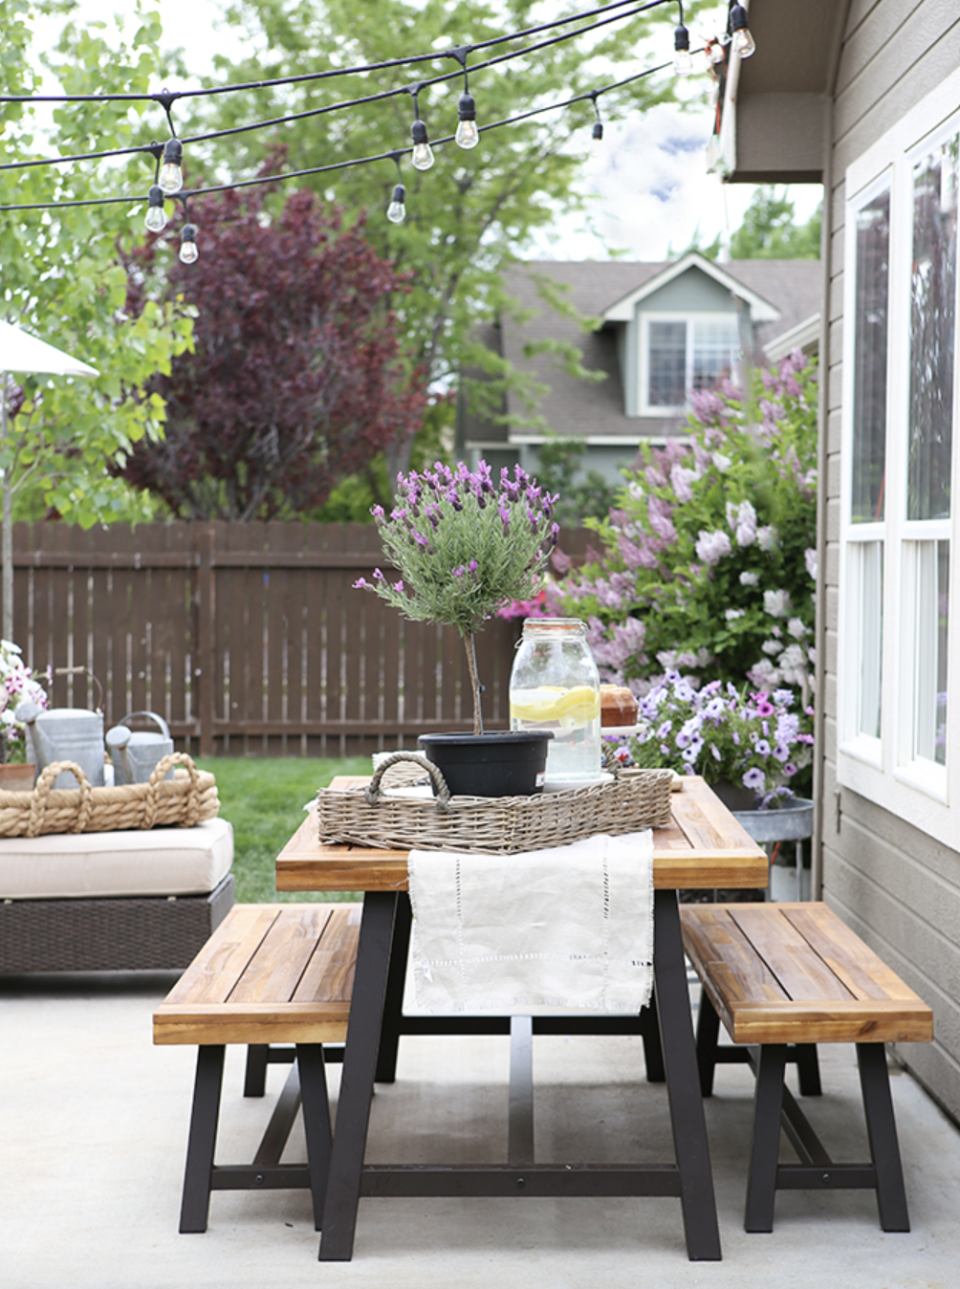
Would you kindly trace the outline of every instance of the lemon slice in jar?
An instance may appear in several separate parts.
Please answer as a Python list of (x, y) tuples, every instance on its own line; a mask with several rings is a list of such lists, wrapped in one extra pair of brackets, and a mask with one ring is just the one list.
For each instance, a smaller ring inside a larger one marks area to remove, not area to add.
[(573, 729), (586, 724), (600, 716), (600, 701), (598, 693), (588, 686), (577, 686), (572, 688), (548, 687), (515, 690), (511, 693), (510, 708), (511, 717), (523, 721), (557, 725), (567, 729)]

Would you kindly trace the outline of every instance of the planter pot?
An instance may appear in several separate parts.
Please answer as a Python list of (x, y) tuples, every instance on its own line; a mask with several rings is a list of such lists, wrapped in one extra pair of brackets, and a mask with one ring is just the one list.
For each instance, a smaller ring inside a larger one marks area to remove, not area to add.
[(733, 809), (732, 812), (754, 841), (763, 844), (781, 841), (798, 841), (812, 836), (814, 804), (812, 800), (796, 797), (788, 800), (785, 804), (764, 809)]
[(36, 775), (36, 765), (32, 763), (2, 763), (0, 767), (0, 790), (9, 791), (31, 791), (34, 786)]
[(462, 733), (420, 735), (418, 741), (427, 759), (438, 766), (452, 794), (492, 797), (533, 795), (542, 791), (550, 731), (495, 731), (479, 735)]
[(709, 785), (711, 789), (725, 806), (731, 811), (752, 811), (756, 808), (757, 797), (754, 791), (728, 780), (720, 780)]

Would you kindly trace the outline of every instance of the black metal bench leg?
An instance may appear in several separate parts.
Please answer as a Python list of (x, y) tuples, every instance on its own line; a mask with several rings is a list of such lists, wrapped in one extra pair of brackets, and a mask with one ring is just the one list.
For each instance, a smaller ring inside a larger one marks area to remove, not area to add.
[(652, 1083), (663, 1083), (665, 1079), (662, 1044), (658, 1017), (655, 1003), (651, 1000), (650, 1004), (640, 1012), (640, 1030), (642, 1038), (647, 1082)]
[(412, 921), (410, 898), (404, 894), (398, 898), (386, 991), (376, 1074), (376, 1082), (391, 1083), (395, 1081), (398, 1050), (402, 1024), (402, 1009)]
[(696, 1033), (696, 1050), (701, 1096), (712, 1097), (719, 1035), (719, 1017), (705, 990), (701, 986)]
[(269, 1046), (265, 1044), (252, 1044), (247, 1046), (247, 1054), (244, 1085), (243, 1093), (244, 1097), (261, 1097), (265, 1095), (266, 1074), (268, 1063)]
[(772, 1232), (773, 1226), (785, 1068), (787, 1049), (782, 1043), (760, 1046), (758, 1059), (752, 1145), (747, 1188), (745, 1226), (746, 1232)]
[(693, 1036), (689, 997), (676, 891), (656, 890), (655, 895), (655, 988), (677, 1165), (680, 1175), (681, 1199), (689, 1260), (720, 1260), (721, 1252), (713, 1182)]
[(861, 1087), (871, 1156), (876, 1174), (876, 1190), (881, 1227), (884, 1231), (907, 1232), (910, 1227), (895, 1120), (884, 1046), (881, 1042), (856, 1044)]
[(822, 1092), (817, 1048), (816, 1044), (798, 1044), (794, 1046), (798, 1078), (799, 1089), (801, 1096), (821, 1096)]
[(319, 1254), (321, 1261), (347, 1261), (352, 1255), (363, 1163), (389, 967), (397, 894), (389, 892), (366, 892), (364, 902), (347, 1039), (345, 1048)]
[(325, 1199), (330, 1160), (332, 1137), (323, 1049), (321, 1044), (297, 1044), (297, 1063), (299, 1072), (302, 1108), (314, 1217), (315, 1229), (320, 1230)]
[(201, 1233), (207, 1230), (209, 1206), (221, 1093), (225, 1049), (223, 1045), (199, 1046), (193, 1103), (189, 1133), (179, 1229), (180, 1233)]

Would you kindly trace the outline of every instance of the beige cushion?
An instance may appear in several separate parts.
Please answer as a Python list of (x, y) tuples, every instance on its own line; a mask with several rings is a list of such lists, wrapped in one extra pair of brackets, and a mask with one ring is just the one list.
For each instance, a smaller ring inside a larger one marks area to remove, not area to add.
[(233, 831), (230, 822), (217, 817), (190, 828), (164, 827), (147, 830), (45, 835), (37, 838), (0, 838), (0, 899), (197, 894), (211, 892), (230, 870), (233, 858)]

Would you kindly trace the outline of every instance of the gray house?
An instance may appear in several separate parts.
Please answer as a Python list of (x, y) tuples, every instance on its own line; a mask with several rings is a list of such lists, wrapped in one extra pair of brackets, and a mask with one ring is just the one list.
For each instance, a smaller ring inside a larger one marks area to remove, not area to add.
[[(511, 305), (483, 335), (484, 342), (539, 388), (532, 413), (521, 391), (508, 390), (495, 417), (478, 418), (461, 405), (457, 447), (466, 460), (484, 458), (497, 467), (517, 462), (535, 471), (537, 450), (547, 432), (586, 440), (585, 468), (598, 469), (614, 480), (618, 466), (632, 459), (641, 439), (657, 442), (685, 432), (689, 391), (713, 386), (722, 375), (741, 376), (744, 362), (755, 362), (819, 340), (821, 274), (817, 262), (757, 260), (718, 264), (694, 253), (668, 263), (591, 262), (528, 262), (508, 267), (504, 286)], [(558, 344), (569, 347), (584, 368), (603, 377), (593, 382), (571, 374), (557, 350)], [(593, 320), (586, 330), (577, 317)]]
[(717, 165), (734, 181), (822, 180), (825, 190), (822, 259), (826, 308), (822, 332), (821, 515), (818, 603), (819, 825), (815, 851), (823, 895), (935, 1009), (935, 1043), (904, 1047), (899, 1054), (953, 1116), (960, 1117), (960, 564), (958, 556), (957, 457), (952, 445), (960, 406), (957, 354), (958, 191), (960, 178), (960, 4), (949, 0), (751, 0), (749, 17), (758, 52), (729, 80)]

